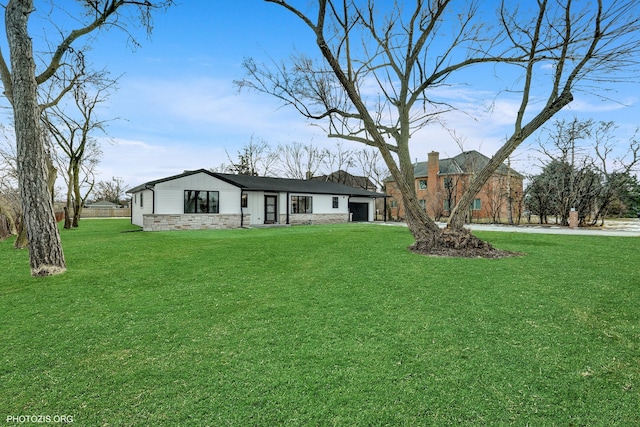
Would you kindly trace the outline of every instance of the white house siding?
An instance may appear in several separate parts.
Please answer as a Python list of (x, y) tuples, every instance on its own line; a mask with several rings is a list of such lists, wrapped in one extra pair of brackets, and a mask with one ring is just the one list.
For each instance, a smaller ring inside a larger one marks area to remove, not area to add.
[[(300, 224), (317, 224), (349, 222), (348, 196), (341, 195), (292, 193), (288, 196), (308, 196), (312, 197), (312, 213), (289, 213), (289, 221), (291, 225)], [(338, 208), (333, 208), (333, 197), (338, 197)], [(291, 209), (291, 203), (288, 208)], [(286, 206), (284, 211), (286, 214)]]
[(278, 194), (278, 200), (277, 202), (279, 223), (283, 224), (287, 224), (287, 211), (289, 204), (287, 197), (288, 196), (286, 192), (282, 192)]
[[(141, 212), (134, 209), (131, 222), (142, 227), (146, 231), (176, 230), (187, 229), (203, 229), (236, 228), (241, 226), (240, 208), (241, 198), (240, 189), (233, 185), (203, 173), (198, 173), (155, 184), (153, 191), (144, 189), (144, 208)], [(184, 190), (215, 191), (219, 192), (219, 214), (184, 214)], [(245, 213), (245, 224), (249, 223), (250, 215)], [(152, 206), (152, 199), (155, 199), (155, 210)]]
[[(143, 215), (147, 214), (151, 214), (153, 211), (153, 192), (150, 190), (144, 190), (134, 194), (132, 202), (132, 223), (139, 226), (143, 227)], [(140, 206), (142, 200), (142, 206)]]
[(250, 214), (251, 221), (250, 222), (251, 225), (264, 223), (264, 199), (265, 193), (261, 191), (257, 191), (253, 192), (246, 192), (248, 200), (247, 201), (248, 205), (247, 208), (243, 208), (243, 211)]
[(155, 186), (156, 200), (156, 205), (155, 214), (184, 214), (184, 190), (215, 191), (219, 191), (219, 214), (239, 214), (240, 202), (240, 189), (230, 184), (203, 173), (199, 173), (156, 184)]
[[(292, 193), (287, 196), (308, 196), (312, 197), (312, 214), (297, 214), (289, 213), (289, 224), (295, 224), (343, 222), (348, 222), (348, 196), (339, 195), (339, 208), (333, 208), (333, 198), (336, 195), (296, 193)], [(248, 206), (243, 210), (245, 214), (249, 213), (251, 217), (250, 225), (257, 225), (264, 224), (265, 208), (264, 198), (268, 195), (272, 195), (277, 197), (277, 214), (276, 216), (278, 223), (285, 224), (287, 220), (287, 208), (291, 209), (291, 202), (287, 203), (288, 201), (286, 192), (275, 193), (269, 192), (246, 192), (248, 195)]]

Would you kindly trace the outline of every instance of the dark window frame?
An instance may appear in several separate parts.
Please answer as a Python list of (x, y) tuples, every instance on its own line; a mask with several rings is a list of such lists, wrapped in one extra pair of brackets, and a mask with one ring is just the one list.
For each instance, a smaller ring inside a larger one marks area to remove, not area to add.
[[(197, 190), (184, 190), (184, 200), (183, 213), (188, 214), (218, 214), (220, 210), (220, 206), (219, 191)], [(192, 211), (189, 203), (192, 199), (194, 201)], [(203, 193), (206, 197), (204, 199), (200, 198)], [(211, 211), (212, 206), (215, 208)], [(200, 200), (200, 204), (196, 202)]]
[(308, 214), (313, 213), (312, 201), (313, 197), (311, 196), (295, 195), (291, 195), (291, 214)]
[(339, 197), (337, 196), (333, 196), (332, 201), (332, 207), (335, 209), (339, 208)]

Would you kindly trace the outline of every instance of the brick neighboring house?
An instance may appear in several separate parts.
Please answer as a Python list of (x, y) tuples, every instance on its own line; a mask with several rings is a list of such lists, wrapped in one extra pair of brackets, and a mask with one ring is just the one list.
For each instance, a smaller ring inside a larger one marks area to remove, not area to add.
[[(428, 215), (437, 220), (449, 216), (451, 210), (456, 204), (468, 186), (471, 179), (488, 163), (490, 159), (477, 151), (466, 151), (452, 158), (440, 159), (438, 151), (429, 153), (427, 162), (419, 162), (414, 165), (415, 187), (419, 202), (426, 211)], [(523, 175), (503, 164), (497, 170), (478, 193), (469, 210), (472, 219), (486, 219), (496, 222), (511, 218), (515, 220), (522, 214)], [(402, 199), (394, 180), (390, 178), (385, 181), (385, 193), (389, 195), (388, 204), (391, 219), (403, 219), (405, 214)]]

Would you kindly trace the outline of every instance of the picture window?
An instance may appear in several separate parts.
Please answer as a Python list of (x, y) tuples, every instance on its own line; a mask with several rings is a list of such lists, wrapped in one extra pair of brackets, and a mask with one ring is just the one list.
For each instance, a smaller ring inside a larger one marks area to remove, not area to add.
[(219, 213), (219, 191), (214, 191), (184, 190), (184, 213), (195, 213), (199, 214), (212, 213)]

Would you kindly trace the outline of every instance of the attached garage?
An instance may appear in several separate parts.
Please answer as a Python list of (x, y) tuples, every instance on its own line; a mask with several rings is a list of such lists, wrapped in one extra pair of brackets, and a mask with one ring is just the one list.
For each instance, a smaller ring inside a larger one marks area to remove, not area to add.
[(351, 221), (356, 222), (365, 222), (369, 221), (369, 203), (359, 202), (349, 202), (349, 211), (351, 215)]

